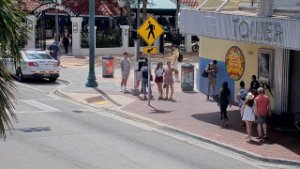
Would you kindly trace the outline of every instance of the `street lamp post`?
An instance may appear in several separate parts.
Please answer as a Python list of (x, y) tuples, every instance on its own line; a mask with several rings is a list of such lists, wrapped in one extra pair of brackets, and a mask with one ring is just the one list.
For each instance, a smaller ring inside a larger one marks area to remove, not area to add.
[(118, 5), (120, 9), (121, 14), (121, 18), (120, 25), (124, 24), (123, 23), (123, 8), (124, 8), (126, 4), (123, 0), (119, 0), (118, 3)]
[(95, 0), (89, 0), (89, 73), (86, 85), (86, 87), (97, 87), (98, 85), (97, 81), (96, 83), (95, 68), (95, 44), (94, 40), (95, 22)]
[(59, 42), (59, 36), (58, 21), (58, 12), (57, 5), (60, 4), (61, 4), (61, 0), (55, 0), (55, 34), (54, 38), (56, 42)]

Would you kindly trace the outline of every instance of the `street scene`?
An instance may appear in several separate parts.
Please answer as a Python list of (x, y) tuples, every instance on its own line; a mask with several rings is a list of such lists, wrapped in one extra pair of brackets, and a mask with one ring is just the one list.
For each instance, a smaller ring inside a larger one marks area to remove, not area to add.
[(100, 169), (104, 168), (189, 169), (193, 168), (214, 169), (220, 168), (267, 169), (300, 169), (300, 107), (298, 103), (299, 91), (300, 32), (296, 30), (300, 23), (298, 14), (300, 0), (294, 0), (284, 3), (278, 0), (239, 0), (235, 1), (211, 0), (110, 0), (60, 0), (48, 1), (22, 0), (18, 6), (9, 1), (0, 1), (0, 15), (5, 22), (0, 21), (2, 32), (0, 30), (0, 145), (2, 152), (0, 156), (1, 169), (54, 169)]

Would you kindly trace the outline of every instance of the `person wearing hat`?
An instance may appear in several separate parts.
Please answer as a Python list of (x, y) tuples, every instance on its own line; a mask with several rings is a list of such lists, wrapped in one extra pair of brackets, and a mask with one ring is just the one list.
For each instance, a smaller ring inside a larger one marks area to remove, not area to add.
[(255, 115), (253, 107), (254, 107), (254, 95), (250, 92), (249, 92), (246, 97), (246, 99), (242, 107), (243, 115), (242, 119), (246, 124), (247, 138), (247, 142), (252, 142), (251, 135), (252, 137), (252, 127), (253, 123), (255, 120)]
[[(267, 116), (270, 116), (271, 114), (271, 108), (270, 101), (268, 96), (264, 94), (264, 89), (261, 87), (259, 87), (258, 90), (258, 94), (259, 94), (255, 99), (255, 111), (257, 118), (257, 122), (256, 120), (257, 125), (258, 135), (257, 139), (268, 139), (267, 132), (267, 126), (266, 122)], [(262, 132), (263, 130), (263, 134), (262, 136)]]

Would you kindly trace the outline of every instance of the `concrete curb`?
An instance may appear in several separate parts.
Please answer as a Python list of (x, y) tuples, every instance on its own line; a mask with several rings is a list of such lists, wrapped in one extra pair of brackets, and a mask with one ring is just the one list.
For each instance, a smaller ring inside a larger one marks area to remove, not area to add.
[[(99, 109), (101, 109), (116, 115), (124, 118), (142, 123), (158, 129), (164, 131), (172, 133), (177, 133), (191, 138), (211, 144), (217, 146), (224, 148), (246, 157), (263, 162), (266, 162), (274, 164), (289, 165), (297, 167), (300, 167), (300, 162), (292, 160), (282, 159), (271, 158), (263, 157), (263, 156), (240, 149), (227, 144), (222, 143), (218, 141), (207, 138), (200, 135), (198, 135), (167, 125), (148, 118), (143, 117), (129, 112), (113, 108), (103, 108), (103, 107)], [(54, 93), (71, 100), (78, 102), (77, 100), (68, 95), (68, 93), (61, 91), (62, 87), (59, 87)], [(66, 80), (59, 79), (59, 81), (65, 84), (70, 84), (72, 83)], [(89, 104), (80, 102), (81, 103), (98, 109), (100, 108)]]

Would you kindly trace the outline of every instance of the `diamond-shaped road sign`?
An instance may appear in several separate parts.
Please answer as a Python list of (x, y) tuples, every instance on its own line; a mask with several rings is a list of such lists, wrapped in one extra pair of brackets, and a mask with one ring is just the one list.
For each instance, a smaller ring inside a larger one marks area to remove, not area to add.
[(161, 26), (154, 18), (150, 16), (150, 17), (138, 28), (137, 33), (138, 31), (140, 38), (141, 36), (150, 47), (154, 42), (164, 31), (164, 30)]

